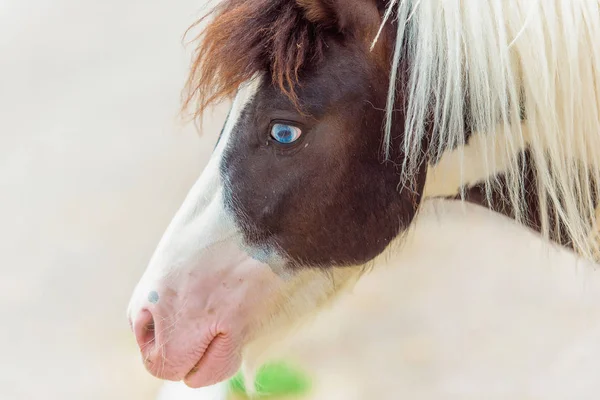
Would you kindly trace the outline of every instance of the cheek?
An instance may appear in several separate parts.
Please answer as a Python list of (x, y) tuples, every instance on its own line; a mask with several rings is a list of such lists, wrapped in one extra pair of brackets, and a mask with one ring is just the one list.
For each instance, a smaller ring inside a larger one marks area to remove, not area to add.
[(272, 232), (279, 231), (283, 220), (290, 214), (310, 215), (309, 210), (315, 210), (315, 206), (331, 197), (335, 196), (336, 184), (340, 179), (344, 167), (340, 161), (320, 150), (322, 146), (317, 146), (314, 141), (303, 142), (300, 149), (292, 154), (282, 154), (272, 147), (260, 147), (254, 148), (244, 141), (240, 139), (224, 157), (221, 169), (223, 178), (227, 183), (227, 195), (231, 198), (235, 213), (255, 226)]
[[(425, 176), (424, 170), (419, 176), (413, 190), (398, 190), (399, 177), (394, 166), (385, 166), (375, 160), (371, 161), (355, 161), (346, 166), (336, 179), (328, 179), (324, 176), (314, 180), (308, 188), (312, 188), (296, 198), (303, 200), (294, 203), (297, 207), (291, 212), (285, 214), (281, 224), (284, 228), (278, 238), (279, 244), (291, 257), (305, 265), (314, 266), (344, 266), (361, 265), (380, 255), (399, 234), (407, 229), (413, 219), (419, 204)], [(320, 193), (320, 197), (313, 194)]]
[[(420, 198), (411, 191), (398, 192), (400, 176), (392, 164), (382, 164), (378, 159), (377, 144), (361, 143), (353, 148), (327, 145), (322, 140), (335, 140), (329, 135), (321, 139), (308, 142), (309, 146), (292, 156), (277, 155), (264, 148), (254, 149), (242, 142), (233, 146), (230, 154), (225, 157), (222, 170), (227, 186), (225, 191), (230, 209), (240, 223), (246, 242), (256, 248), (279, 253), (295, 264), (325, 267), (364, 264), (380, 254), (396, 236), (408, 226), (416, 211)], [(421, 193), (421, 186), (415, 191)]]

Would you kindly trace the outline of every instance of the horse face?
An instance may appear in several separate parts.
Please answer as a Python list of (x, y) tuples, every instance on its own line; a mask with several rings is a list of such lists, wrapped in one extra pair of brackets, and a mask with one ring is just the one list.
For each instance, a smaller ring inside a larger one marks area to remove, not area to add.
[(246, 245), (254, 256), (269, 264), (291, 269), (310, 267), (355, 266), (365, 264), (381, 253), (398, 234), (408, 226), (415, 213), (418, 196), (408, 190), (403, 192), (397, 189), (400, 179), (395, 162), (382, 162), (382, 130), (387, 86), (378, 69), (368, 63), (368, 58), (356, 58), (357, 51), (331, 43), (325, 60), (316, 71), (307, 71), (299, 85), (298, 100), (303, 106), (301, 111), (269, 80), (261, 80), (252, 101), (247, 104), (236, 123), (225, 147), (221, 167), (225, 207), (240, 228)]
[[(224, 129), (208, 165), (164, 235), (131, 300), (129, 314), (147, 369), (157, 377), (184, 381), (191, 387), (206, 386), (228, 378), (239, 369), (242, 358), (253, 357), (255, 343), (268, 343), (267, 333), (275, 336), (300, 316), (319, 307), (362, 270), (362, 266), (377, 257), (399, 233), (405, 230), (415, 214), (424, 180), (422, 175), (413, 190), (400, 190), (398, 164), (403, 160), (400, 152), (392, 150), (391, 161), (382, 162), (382, 131), (387, 91), (387, 69), (368, 49), (368, 42), (334, 34), (327, 42), (323, 60), (316, 65), (303, 68), (299, 75), (295, 100), (283, 91), (266, 69), (240, 86)], [(396, 132), (393, 148), (401, 148), (402, 132)], [(303, 7), (320, 3), (316, 1), (303, 1)], [(314, 18), (323, 18), (323, 13), (308, 13)], [(250, 7), (257, 3), (253, 0), (244, 3)]]

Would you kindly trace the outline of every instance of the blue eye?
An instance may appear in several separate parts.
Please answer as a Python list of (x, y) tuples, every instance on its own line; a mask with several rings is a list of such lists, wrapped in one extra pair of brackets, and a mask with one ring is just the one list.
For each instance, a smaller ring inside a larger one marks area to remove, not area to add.
[(294, 142), (299, 139), (302, 133), (301, 129), (290, 125), (284, 124), (273, 124), (271, 131), (271, 137), (278, 142), (284, 144), (289, 144)]

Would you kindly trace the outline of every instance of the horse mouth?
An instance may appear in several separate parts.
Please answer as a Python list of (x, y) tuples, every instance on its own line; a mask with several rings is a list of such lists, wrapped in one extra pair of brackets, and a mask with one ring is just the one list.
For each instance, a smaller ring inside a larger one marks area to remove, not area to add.
[(185, 376), (184, 383), (191, 388), (199, 388), (213, 385), (230, 378), (238, 371), (241, 365), (241, 357), (240, 344), (238, 343), (229, 336), (223, 334), (219, 334), (213, 337), (206, 349), (195, 364)]

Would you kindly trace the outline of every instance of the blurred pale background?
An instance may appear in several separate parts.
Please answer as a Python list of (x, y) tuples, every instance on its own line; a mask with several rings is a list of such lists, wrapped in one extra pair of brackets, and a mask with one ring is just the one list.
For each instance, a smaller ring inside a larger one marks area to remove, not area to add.
[(128, 298), (167, 223), (201, 170), (212, 147), (219, 125), (210, 126), (201, 139), (189, 124), (183, 130), (178, 118), (179, 96), (190, 56), (182, 44), (182, 35), (201, 9), (202, 1), (74, 0), (0, 0), (0, 393), (0, 399), (124, 399), (149, 398), (157, 383), (143, 371), (125, 316)]
[[(167, 224), (208, 158), (223, 116), (223, 109), (216, 110), (202, 137), (178, 120), (179, 97), (190, 55), (181, 43), (182, 33), (198, 14), (203, 1), (79, 0), (0, 0), (0, 399), (153, 399), (159, 384), (144, 371), (124, 315), (128, 297)], [(368, 276), (354, 292), (292, 341), (289, 356), (307, 365), (317, 377), (322, 399), (443, 398), (596, 398), (600, 385), (596, 378), (600, 360), (600, 283), (590, 267), (580, 266), (567, 252), (539, 251), (542, 242), (506, 220), (474, 208), (465, 216), (459, 208), (450, 205), (452, 217), (442, 217), (430, 209), (396, 267)]]

